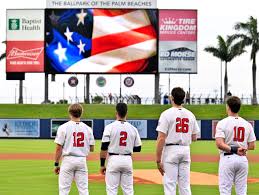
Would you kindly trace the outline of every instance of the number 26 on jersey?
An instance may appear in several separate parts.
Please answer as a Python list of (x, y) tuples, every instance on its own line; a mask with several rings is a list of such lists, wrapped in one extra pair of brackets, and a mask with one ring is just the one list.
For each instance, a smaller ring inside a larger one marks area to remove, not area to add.
[(189, 129), (189, 119), (187, 118), (178, 118), (180, 117), (176, 118), (176, 132), (179, 133), (188, 133)]

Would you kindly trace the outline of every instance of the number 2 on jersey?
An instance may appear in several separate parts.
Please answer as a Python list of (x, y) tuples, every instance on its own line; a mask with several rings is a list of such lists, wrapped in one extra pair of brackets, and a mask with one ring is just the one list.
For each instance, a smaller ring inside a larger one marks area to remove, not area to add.
[(74, 141), (73, 146), (76, 147), (84, 147), (84, 133), (82, 132), (74, 132), (73, 135)]
[(244, 141), (245, 135), (245, 128), (243, 127), (234, 127), (234, 137), (233, 141), (242, 142)]
[(127, 144), (126, 139), (127, 141), (127, 132), (123, 131), (121, 131), (120, 134), (120, 141), (119, 146), (126, 146)]
[(179, 133), (188, 133), (189, 129), (189, 125), (188, 122), (189, 124), (189, 119), (187, 118), (178, 118), (180, 117), (176, 118), (176, 132)]

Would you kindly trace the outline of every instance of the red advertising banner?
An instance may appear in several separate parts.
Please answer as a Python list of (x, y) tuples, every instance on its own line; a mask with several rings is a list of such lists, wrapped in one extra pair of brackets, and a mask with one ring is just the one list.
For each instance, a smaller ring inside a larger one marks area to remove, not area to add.
[(184, 74), (197, 73), (197, 10), (160, 10), (159, 13), (159, 73), (180, 73)]
[(160, 40), (163, 41), (197, 41), (197, 10), (161, 10), (159, 15), (160, 21), (159, 19), (160, 33)]
[(44, 72), (44, 41), (8, 41), (7, 47), (6, 68), (6, 72)]

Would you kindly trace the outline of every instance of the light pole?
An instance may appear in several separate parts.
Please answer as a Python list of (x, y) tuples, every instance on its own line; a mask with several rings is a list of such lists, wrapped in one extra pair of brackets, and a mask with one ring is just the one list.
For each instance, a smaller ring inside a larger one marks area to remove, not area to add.
[(190, 79), (190, 72), (189, 74), (189, 97), (191, 94), (191, 85), (190, 82), (191, 84)]
[(78, 97), (77, 94), (77, 85), (75, 88), (75, 103), (79, 103)]
[(48, 92), (49, 85), (48, 80), (48, 73), (45, 73), (45, 77), (44, 82), (45, 83), (44, 90), (44, 102), (46, 105), (49, 101), (49, 96), (48, 98), (49, 94), (49, 90)]
[[(23, 89), (25, 93), (25, 103), (27, 103), (27, 87), (19, 85), (19, 89), (21, 95), (21, 93), (23, 94)], [(16, 105), (17, 92), (17, 88), (16, 88), (18, 85), (19, 84), (16, 84), (15, 91), (15, 103)], [(22, 98), (20, 94), (19, 96), (19, 101), (17, 102), (21, 103), (22, 102), (23, 104), (23, 96), (22, 94)]]
[(63, 82), (63, 103), (64, 105), (65, 97), (65, 82)]
[(84, 103), (86, 103), (86, 75), (84, 75)]
[(221, 61), (220, 74), (220, 103), (224, 102), (223, 101), (222, 92), (222, 59)]
[(170, 84), (171, 82), (171, 77), (170, 79), (171, 75), (169, 72), (168, 86), (168, 96), (170, 96), (170, 88), (171, 88)]
[(120, 102), (122, 102), (122, 88), (121, 83), (122, 79), (122, 75), (120, 73), (120, 90), (119, 94)]
[(16, 86), (15, 89), (15, 105), (16, 103), (16, 95), (17, 97), (16, 92)]
[(19, 97), (18, 102), (19, 104), (23, 104), (23, 80), (19, 80)]
[(86, 93), (85, 91), (86, 96), (85, 99), (85, 103), (88, 104), (90, 103), (90, 98), (89, 100), (90, 96), (90, 74), (86, 74), (85, 77), (85, 87)]
[(27, 87), (23, 86), (23, 88), (25, 92), (25, 102), (27, 105)]

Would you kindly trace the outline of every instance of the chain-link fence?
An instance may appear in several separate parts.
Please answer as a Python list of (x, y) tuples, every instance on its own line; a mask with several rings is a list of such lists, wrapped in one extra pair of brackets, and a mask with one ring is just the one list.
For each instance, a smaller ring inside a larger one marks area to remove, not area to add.
[[(120, 96), (119, 94), (99, 94), (95, 93), (90, 95), (89, 99), (91, 104), (115, 104), (119, 102), (124, 102), (128, 104), (145, 104), (150, 105), (155, 104), (155, 97), (141, 97), (136, 94), (128, 94)], [(188, 96), (185, 100), (185, 104), (199, 105), (200, 104), (222, 104), (223, 100), (218, 97), (220, 96), (214, 95), (214, 96), (207, 94), (193, 94), (189, 99)], [(62, 97), (49, 97), (49, 103), (54, 104), (69, 104), (77, 102), (80, 103), (84, 103), (85, 98), (81, 96), (76, 97), (74, 96), (67, 96), (64, 101)], [(39, 104), (43, 103), (43, 96), (29, 96), (25, 95), (23, 98), (23, 104)], [(17, 96), (14, 97), (0, 96), (0, 103), (7, 104), (17, 104), (19, 97)], [(243, 104), (251, 104), (252, 100), (252, 96), (241, 95), (240, 98)], [(160, 96), (160, 104), (170, 104), (169, 96), (165, 94)], [(259, 97), (258, 101), (259, 103)]]

